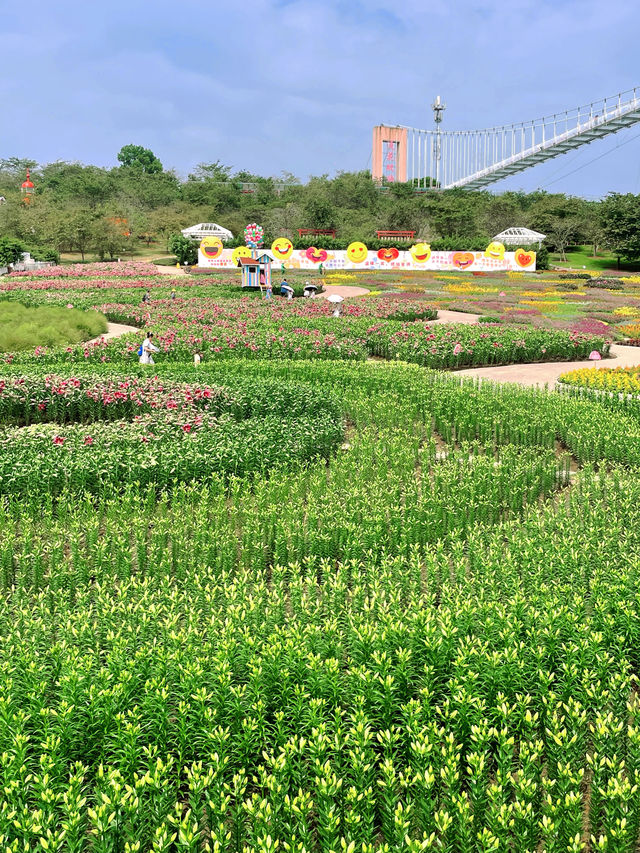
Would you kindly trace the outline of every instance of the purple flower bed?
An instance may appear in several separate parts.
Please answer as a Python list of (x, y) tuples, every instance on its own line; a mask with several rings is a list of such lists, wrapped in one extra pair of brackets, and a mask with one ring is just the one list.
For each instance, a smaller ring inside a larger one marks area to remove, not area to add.
[(582, 334), (605, 336), (611, 337), (611, 329), (608, 324), (596, 319), (585, 318), (575, 322), (572, 326), (571, 331)]

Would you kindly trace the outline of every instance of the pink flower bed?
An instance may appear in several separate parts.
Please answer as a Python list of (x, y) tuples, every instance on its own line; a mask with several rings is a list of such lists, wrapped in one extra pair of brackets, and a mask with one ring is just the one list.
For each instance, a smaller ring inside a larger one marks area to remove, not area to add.
[(158, 272), (154, 265), (148, 262), (129, 262), (96, 263), (66, 266), (54, 266), (32, 271), (11, 272), (10, 278), (99, 278), (104, 276), (122, 278), (157, 276)]

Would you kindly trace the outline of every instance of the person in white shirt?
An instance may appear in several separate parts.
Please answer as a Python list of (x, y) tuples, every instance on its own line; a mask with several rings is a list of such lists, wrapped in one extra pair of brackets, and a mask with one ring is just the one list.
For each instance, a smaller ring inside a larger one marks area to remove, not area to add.
[(151, 354), (159, 352), (159, 348), (154, 345), (151, 339), (153, 338), (153, 333), (148, 333), (142, 344), (142, 353), (139, 360), (140, 364), (149, 364), (153, 365), (155, 363)]

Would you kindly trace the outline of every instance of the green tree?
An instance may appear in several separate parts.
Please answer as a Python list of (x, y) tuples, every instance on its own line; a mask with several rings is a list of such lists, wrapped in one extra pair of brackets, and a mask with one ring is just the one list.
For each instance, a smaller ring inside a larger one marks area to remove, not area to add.
[(67, 227), (67, 232), (72, 249), (80, 252), (82, 261), (84, 262), (86, 251), (90, 248), (94, 234), (94, 224), (95, 214), (88, 210), (84, 209), (78, 209), (68, 218)]
[(304, 206), (304, 213), (306, 220), (306, 227), (321, 229), (325, 229), (336, 228), (337, 212), (333, 205), (327, 200), (320, 197), (310, 197)]
[(582, 230), (585, 238), (592, 246), (592, 252), (594, 259), (597, 255), (599, 246), (602, 244), (604, 238), (602, 226), (601, 203), (592, 201), (587, 203), (586, 215), (582, 225)]
[(288, 203), (283, 207), (271, 208), (264, 217), (265, 234), (267, 238), (272, 240), (280, 236), (284, 236), (292, 239), (297, 236), (297, 229), (303, 226), (303, 216), (301, 208), (294, 203)]
[(580, 231), (580, 225), (578, 221), (571, 218), (565, 219), (557, 219), (548, 230), (548, 240), (554, 245), (555, 249), (560, 255), (562, 261), (567, 261), (566, 249), (577, 242), (577, 236)]
[[(571, 243), (581, 243), (584, 237), (582, 226), (587, 214), (587, 202), (583, 199), (563, 194), (552, 194), (542, 193), (528, 211), (528, 225), (534, 229), (548, 235), (553, 248), (562, 251), (560, 245), (555, 242), (553, 234), (560, 238), (564, 237), (568, 231), (572, 232)], [(572, 223), (571, 228), (566, 224), (565, 220)]]
[(161, 162), (154, 154), (151, 150), (138, 145), (129, 144), (122, 147), (117, 156), (118, 161), (122, 164), (123, 167), (138, 170), (146, 174), (156, 174), (163, 171), (163, 167)]
[(479, 235), (488, 236), (482, 226), (482, 214), (486, 205), (488, 194), (468, 192), (463, 190), (444, 190), (446, 191), (424, 193), (419, 198), (419, 204), (431, 228), (441, 237), (475, 238)]
[(184, 228), (203, 221), (209, 221), (210, 213), (203, 209), (197, 208), (183, 202), (178, 202), (151, 210), (148, 214), (148, 224), (149, 230), (166, 243), (170, 236), (179, 232)]
[(523, 204), (523, 193), (507, 192), (497, 196), (492, 196), (487, 200), (487, 204), (481, 216), (482, 229), (491, 238), (510, 227), (521, 226), (525, 219)]
[(617, 255), (619, 264), (620, 259), (634, 260), (640, 257), (640, 195), (611, 193), (602, 201), (600, 209), (604, 244)]
[(0, 171), (18, 177), (24, 176), (27, 169), (35, 169), (37, 165), (37, 161), (29, 158), (10, 157), (8, 158), (0, 158)]
[(181, 234), (173, 234), (168, 241), (168, 250), (175, 256), (177, 261), (182, 265), (186, 264), (193, 265), (197, 264), (198, 254), (198, 248), (196, 243), (186, 238)]
[(0, 237), (0, 266), (9, 268), (14, 264), (20, 261), (25, 248), (22, 242), (10, 237)]
[(107, 170), (97, 167), (63, 161), (56, 161), (43, 167), (39, 175), (38, 188), (38, 194), (54, 200), (58, 203), (71, 202), (94, 207), (107, 201), (112, 193), (113, 188)]
[(90, 244), (102, 261), (107, 257), (113, 260), (126, 254), (130, 247), (130, 237), (128, 236), (126, 223), (122, 222), (122, 217), (111, 215), (105, 213), (97, 217), (92, 223)]
[(218, 160), (212, 163), (201, 163), (197, 165), (193, 173), (188, 175), (188, 180), (195, 182), (213, 181), (214, 182), (226, 182), (230, 180), (231, 172), (231, 167), (224, 165)]

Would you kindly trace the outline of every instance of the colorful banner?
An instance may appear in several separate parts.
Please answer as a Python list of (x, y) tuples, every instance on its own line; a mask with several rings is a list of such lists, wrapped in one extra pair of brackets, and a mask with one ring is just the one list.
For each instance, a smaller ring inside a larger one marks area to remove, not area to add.
[[(432, 251), (427, 243), (418, 243), (407, 250), (401, 250), (391, 247), (374, 251), (368, 250), (364, 244), (359, 242), (353, 243), (345, 250), (326, 250), (313, 247), (296, 251), (285, 237), (273, 242), (272, 249), (261, 249), (258, 253), (269, 255), (273, 260), (274, 268), (313, 270), (317, 271), (321, 264), (324, 271), (348, 270), (409, 271), (454, 271), (487, 272), (536, 270), (536, 254), (520, 248), (508, 253), (501, 244), (490, 244), (485, 251)], [(198, 266), (203, 268), (226, 269), (236, 268), (239, 251), (225, 248), (214, 258), (212, 248), (206, 253), (200, 248), (198, 255)], [(245, 247), (241, 247), (242, 254), (251, 254)], [(280, 247), (280, 252), (274, 250), (274, 246)]]

